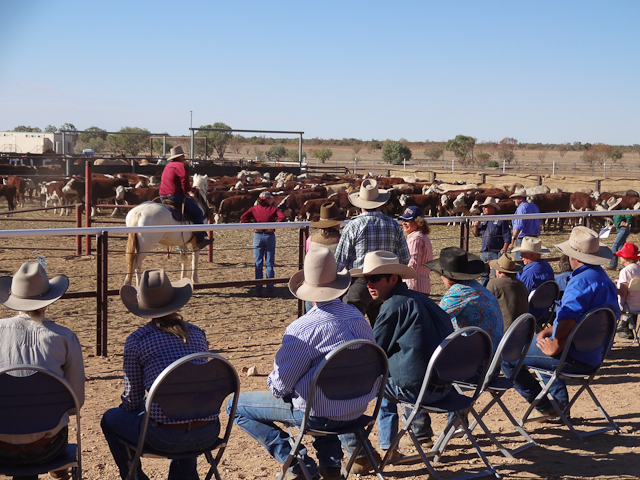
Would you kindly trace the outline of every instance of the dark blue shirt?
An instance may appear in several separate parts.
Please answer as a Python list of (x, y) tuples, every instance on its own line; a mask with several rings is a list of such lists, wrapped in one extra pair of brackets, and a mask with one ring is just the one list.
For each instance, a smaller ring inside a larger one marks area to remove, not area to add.
[(510, 243), (511, 235), (510, 227), (508, 221), (489, 220), (480, 222), (478, 229), (482, 239), (482, 243), (481, 252), (490, 251), (501, 251), (505, 243)]

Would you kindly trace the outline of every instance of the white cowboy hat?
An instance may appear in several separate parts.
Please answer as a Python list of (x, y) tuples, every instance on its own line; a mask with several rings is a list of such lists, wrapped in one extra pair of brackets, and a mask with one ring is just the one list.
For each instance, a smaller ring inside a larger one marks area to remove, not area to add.
[(524, 197), (526, 200), (527, 196), (526, 189), (524, 188), (518, 188), (520, 189), (516, 189), (514, 193), (509, 197), (511, 198)]
[(597, 233), (589, 228), (582, 226), (578, 226), (573, 229), (568, 241), (555, 245), (561, 252), (583, 263), (593, 265), (602, 265), (609, 262), (613, 258), (613, 254), (607, 246), (601, 245)]
[(498, 271), (505, 273), (517, 273), (522, 271), (522, 267), (518, 265), (512, 255), (505, 253), (499, 259), (495, 260), (491, 260), (488, 262), (491, 268)]
[(403, 279), (412, 279), (417, 277), (417, 272), (406, 265), (400, 264), (397, 255), (386, 251), (374, 251), (366, 254), (364, 258), (363, 268), (350, 269), (350, 272), (353, 277), (360, 277), (379, 274), (395, 274), (399, 276)]
[(496, 198), (492, 197), (487, 197), (484, 202), (478, 205), (478, 207), (490, 206), (494, 208), (494, 210), (497, 206), (498, 201)]
[(383, 205), (390, 199), (390, 193), (388, 190), (378, 189), (377, 182), (375, 179), (365, 179), (362, 183), (359, 192), (352, 193), (348, 195), (349, 202), (357, 207), (367, 209), (373, 209)]
[(139, 287), (128, 285), (121, 286), (120, 297), (125, 307), (134, 315), (144, 318), (158, 318), (176, 312), (188, 302), (192, 294), (193, 288), (192, 281), (188, 278), (181, 279), (176, 282), (171, 282), (163, 269), (150, 269), (143, 272)]
[(22, 264), (13, 277), (0, 277), (0, 303), (9, 309), (27, 312), (37, 310), (51, 304), (60, 298), (68, 290), (69, 280), (65, 275), (59, 275), (49, 280), (44, 268), (38, 262), (27, 262)]
[(517, 247), (512, 250), (514, 252), (525, 252), (532, 253), (543, 254), (552, 253), (547, 248), (543, 247), (540, 239), (536, 237), (528, 236), (524, 236), (521, 245)]
[(351, 275), (345, 271), (338, 273), (336, 261), (333, 253), (327, 247), (317, 247), (309, 250), (304, 261), (304, 268), (293, 275), (289, 282), (289, 289), (293, 295), (302, 300), (316, 302), (329, 301), (339, 297), (347, 291), (350, 285), (351, 279)]
[(608, 199), (606, 203), (607, 203), (608, 209), (609, 211), (615, 209), (623, 200), (622, 198), (618, 198), (612, 197)]
[(166, 160), (170, 161), (181, 156), (184, 156), (184, 152), (182, 146), (179, 145), (170, 149), (170, 157)]

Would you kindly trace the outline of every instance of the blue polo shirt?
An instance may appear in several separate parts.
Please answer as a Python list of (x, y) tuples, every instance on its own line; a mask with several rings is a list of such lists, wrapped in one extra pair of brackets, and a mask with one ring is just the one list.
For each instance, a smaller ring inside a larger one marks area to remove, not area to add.
[(554, 271), (547, 261), (542, 259), (523, 266), (523, 271), (516, 274), (516, 278), (524, 283), (530, 293), (547, 280), (554, 280)]
[[(514, 219), (512, 222), (513, 229), (516, 230), (516, 229), (520, 230), (518, 238), (522, 238), (525, 236), (540, 236), (540, 229), (541, 219)], [(540, 213), (538, 207), (534, 204), (524, 201), (523, 201), (516, 210), (515, 214), (529, 214)]]

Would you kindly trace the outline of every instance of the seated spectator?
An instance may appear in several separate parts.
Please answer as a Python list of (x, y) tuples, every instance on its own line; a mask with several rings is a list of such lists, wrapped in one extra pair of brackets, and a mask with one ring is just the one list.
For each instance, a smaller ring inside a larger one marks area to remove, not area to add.
[(485, 330), (491, 337), (495, 351), (503, 335), (503, 320), (499, 304), (495, 296), (475, 280), (485, 272), (485, 264), (480, 258), (457, 247), (448, 247), (441, 250), (440, 257), (426, 264), (433, 271), (439, 273), (443, 282), (448, 290), (442, 298), (439, 306), (450, 315), (453, 326), (455, 330), (468, 326), (476, 326)]
[(560, 273), (554, 276), (554, 279), (558, 285), (560, 291), (560, 295), (563, 295), (572, 272), (572, 270), (568, 255), (562, 255), (559, 261), (559, 269)]
[[(543, 247), (540, 239), (536, 237), (524, 237), (520, 246), (513, 249), (513, 252), (520, 253), (524, 266), (522, 271), (516, 275), (517, 279), (523, 282), (527, 288), (528, 292), (530, 293), (543, 283), (549, 280), (554, 280), (554, 273), (552, 268), (549, 263), (541, 258), (543, 253), (551, 253), (548, 249)], [(529, 312), (537, 318), (543, 316), (546, 312), (532, 307)]]
[(623, 268), (620, 272), (617, 287), (619, 298), (619, 304), (623, 313), (620, 324), (617, 330), (617, 334), (619, 338), (633, 339), (637, 319), (637, 315), (628, 313), (640, 310), (640, 291), (628, 291), (628, 287), (631, 280), (640, 278), (640, 265), (636, 262), (640, 258), (638, 255), (638, 248), (634, 243), (626, 242), (622, 248), (615, 253), (622, 260)]
[[(0, 320), (0, 367), (24, 364), (41, 366), (59, 375), (69, 382), (81, 406), (85, 401), (85, 380), (83, 358), (80, 343), (74, 332), (67, 328), (57, 324), (45, 317), (47, 307), (60, 298), (66, 291), (69, 285), (69, 279), (64, 275), (58, 275), (50, 280), (40, 263), (24, 263), (12, 277), (0, 277), (0, 304), (12, 310), (18, 311), (18, 315), (11, 318)], [(69, 415), (65, 414), (56, 427), (51, 430), (30, 434), (0, 435), (0, 463), (20, 465), (44, 463), (54, 459), (64, 452), (68, 443), (68, 429)], [(67, 469), (50, 472), (51, 477), (65, 480), (71, 477)], [(37, 480), (38, 475), (30, 476), (13, 477), (22, 480)]]
[(511, 254), (505, 253), (497, 260), (491, 260), (489, 264), (492, 270), (496, 271), (496, 278), (490, 280), (486, 287), (488, 291), (494, 294), (498, 301), (502, 313), (503, 321), (503, 326), (505, 333), (513, 321), (521, 315), (529, 312), (528, 295), (527, 289), (523, 282), (516, 278), (516, 274), (522, 271), (522, 267), (517, 264), (514, 258)]

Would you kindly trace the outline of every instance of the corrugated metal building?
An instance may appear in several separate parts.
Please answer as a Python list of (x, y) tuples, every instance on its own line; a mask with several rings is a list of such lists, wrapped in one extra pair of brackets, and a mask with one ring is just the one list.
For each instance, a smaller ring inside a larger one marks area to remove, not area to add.
[(63, 153), (63, 137), (61, 133), (31, 132), (0, 132), (0, 152), (7, 153), (32, 153), (39, 154), (49, 152), (73, 154), (73, 140), (70, 134), (65, 135), (64, 141), (65, 143)]

